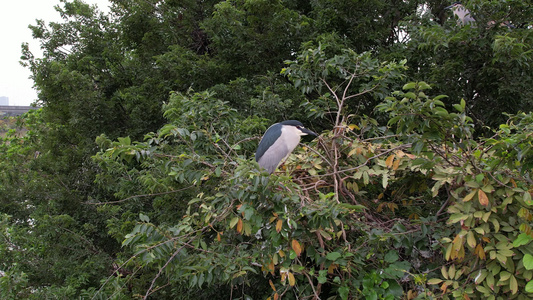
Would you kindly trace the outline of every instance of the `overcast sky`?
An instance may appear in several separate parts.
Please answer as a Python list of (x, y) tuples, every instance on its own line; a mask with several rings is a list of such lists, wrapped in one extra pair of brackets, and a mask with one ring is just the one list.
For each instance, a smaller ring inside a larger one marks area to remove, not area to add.
[[(32, 39), (31, 31), (28, 27), (29, 24), (36, 25), (36, 19), (42, 19), (47, 23), (51, 21), (61, 21), (59, 14), (53, 7), (61, 3), (59, 0), (0, 0), (0, 96), (4, 96), (9, 97), (9, 105), (29, 105), (34, 102), (37, 98), (36, 92), (33, 88), (33, 82), (29, 77), (31, 74), (29, 70), (20, 65), (21, 47), (21, 43), (28, 42), (30, 45), (30, 49), (35, 57), (43, 57), (38, 42)], [(89, 4), (96, 4), (101, 11), (108, 12), (109, 0), (83, 0)]]

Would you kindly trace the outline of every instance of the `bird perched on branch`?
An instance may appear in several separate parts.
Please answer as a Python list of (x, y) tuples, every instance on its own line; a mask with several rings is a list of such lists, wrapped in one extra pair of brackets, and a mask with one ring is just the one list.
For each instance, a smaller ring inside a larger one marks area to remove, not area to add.
[(267, 170), (270, 174), (274, 172), (280, 163), (286, 159), (300, 142), (301, 136), (308, 135), (318, 136), (316, 133), (304, 127), (302, 123), (296, 120), (288, 120), (274, 124), (267, 129), (260, 142), (256, 152), (255, 159), (262, 168)]
[[(455, 2), (444, 9), (451, 9), (453, 13), (457, 18), (457, 24), (462, 26), (467, 25), (474, 25), (476, 21), (469, 10), (463, 6), (461, 2)], [(500, 22), (500, 26), (505, 26), (509, 28), (516, 28), (508, 21)], [(497, 23), (493, 20), (486, 23), (489, 28), (495, 25)]]
[(461, 25), (470, 25), (474, 23), (475, 23), (475, 19), (474, 19), (469, 10), (462, 5), (461, 2), (454, 2), (453, 4), (445, 8), (446, 9), (451, 9), (453, 13), (458, 19), (458, 24)]

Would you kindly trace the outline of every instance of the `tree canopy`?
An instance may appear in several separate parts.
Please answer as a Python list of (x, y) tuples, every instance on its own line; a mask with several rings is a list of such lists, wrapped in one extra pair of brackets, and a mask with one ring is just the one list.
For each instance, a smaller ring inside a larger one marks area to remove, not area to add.
[[(447, 7), (449, 1), (344, 0), (288, 1), (246, 0), (228, 1), (112, 0), (109, 14), (78, 0), (63, 0), (56, 8), (64, 22), (50, 23), (40, 19), (29, 27), (41, 44), (44, 57), (35, 57), (27, 44), (22, 46), (22, 61), (32, 72), (41, 109), (29, 112), (1, 132), (0, 150), (0, 298), (5, 299), (351, 299), (530, 299), (533, 295), (533, 177), (533, 127), (532, 30), (533, 6), (526, 1), (463, 1), (475, 17), (475, 23), (460, 27)], [(320, 135), (314, 139), (306, 139), (273, 175), (262, 173), (252, 158), (262, 133), (273, 123), (295, 118)]]

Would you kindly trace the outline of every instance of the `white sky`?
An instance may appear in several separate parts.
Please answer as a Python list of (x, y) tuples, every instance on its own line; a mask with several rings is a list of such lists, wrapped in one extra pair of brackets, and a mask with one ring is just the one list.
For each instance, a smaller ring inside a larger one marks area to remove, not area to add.
[[(21, 47), (21, 43), (28, 42), (30, 46), (30, 50), (35, 57), (42, 57), (42, 52), (39, 44), (37, 40), (33, 40), (31, 32), (27, 25), (36, 25), (36, 19), (42, 19), (47, 24), (52, 21), (57, 22), (61, 20), (59, 13), (53, 8), (61, 2), (58, 0), (0, 0), (0, 96), (4, 96), (9, 97), (9, 104), (21, 106), (29, 105), (34, 102), (37, 98), (36, 92), (33, 88), (33, 82), (29, 77), (31, 74), (28, 69), (20, 65)], [(108, 12), (109, 0), (82, 0), (86, 3), (91, 4), (96, 4), (101, 11)]]

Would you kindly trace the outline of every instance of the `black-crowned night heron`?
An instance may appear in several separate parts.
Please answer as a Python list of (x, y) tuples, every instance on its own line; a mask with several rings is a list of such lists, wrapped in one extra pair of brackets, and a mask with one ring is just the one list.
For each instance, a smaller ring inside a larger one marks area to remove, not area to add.
[[(453, 13), (457, 18), (457, 24), (460, 25), (473, 25), (476, 21), (468, 9), (464, 7), (461, 3), (462, 2), (454, 2), (453, 4), (445, 8), (446, 9), (451, 9)], [(509, 21), (505, 21), (500, 23), (500, 26), (505, 26), (512, 29), (515, 28)], [(487, 24), (488, 27), (492, 27), (497, 23), (494, 21), (489, 21)]]
[(255, 155), (256, 160), (261, 167), (267, 170), (270, 174), (274, 172), (280, 163), (287, 158), (299, 143), (302, 136), (307, 135), (318, 136), (315, 132), (305, 128), (301, 122), (294, 120), (288, 120), (274, 124), (267, 129), (260, 142)]
[(453, 4), (445, 8), (446, 9), (451, 9), (453, 13), (458, 19), (457, 23), (460, 25), (467, 25), (475, 23), (475, 20), (468, 9), (465, 8), (461, 3), (462, 2), (454, 2)]

